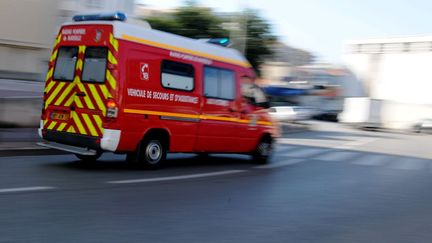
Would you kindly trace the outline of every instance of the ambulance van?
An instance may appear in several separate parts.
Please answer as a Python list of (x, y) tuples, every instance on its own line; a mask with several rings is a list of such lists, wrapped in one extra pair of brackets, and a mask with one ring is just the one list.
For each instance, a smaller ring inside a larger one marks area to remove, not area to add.
[(105, 151), (127, 155), (127, 160), (141, 163), (148, 168), (157, 168), (165, 159), (167, 152), (210, 153), (240, 153), (252, 155), (254, 160), (263, 163), (268, 160), (274, 140), (275, 130), (267, 111), (267, 102), (260, 88), (254, 84), (255, 75), (248, 61), (238, 52), (229, 48), (152, 29), (148, 26), (135, 25), (126, 22), (126, 16), (121, 13), (100, 15), (82, 15), (73, 17), (73, 22), (62, 25), (57, 36), (50, 60), (44, 93), (44, 102), (39, 130), (39, 134), (45, 141), (39, 145), (71, 152), (83, 161), (94, 161)]

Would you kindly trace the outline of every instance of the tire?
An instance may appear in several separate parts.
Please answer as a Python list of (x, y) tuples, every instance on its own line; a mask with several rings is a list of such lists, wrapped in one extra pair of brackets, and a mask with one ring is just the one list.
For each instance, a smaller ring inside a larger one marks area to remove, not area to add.
[(87, 155), (75, 154), (75, 156), (83, 162), (95, 162), (99, 159), (102, 154), (103, 153), (98, 151), (95, 155)]
[(252, 158), (255, 163), (263, 164), (267, 164), (269, 162), (273, 147), (272, 139), (268, 137), (265, 137), (261, 139), (252, 155)]
[(150, 138), (143, 140), (138, 147), (136, 154), (131, 154), (126, 158), (130, 161), (135, 162), (146, 169), (157, 169), (161, 167), (166, 158), (167, 152), (167, 145), (164, 140), (157, 138)]

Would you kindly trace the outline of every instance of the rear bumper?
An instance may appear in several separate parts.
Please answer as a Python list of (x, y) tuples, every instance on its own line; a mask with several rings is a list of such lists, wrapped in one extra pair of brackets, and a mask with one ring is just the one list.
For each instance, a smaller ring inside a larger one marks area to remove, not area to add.
[(71, 133), (65, 132), (61, 132), (44, 129), (41, 131), (43, 139), (61, 144), (69, 145), (78, 147), (91, 149), (96, 150), (101, 150), (101, 148), (100, 144), (101, 138), (97, 137), (88, 136)]

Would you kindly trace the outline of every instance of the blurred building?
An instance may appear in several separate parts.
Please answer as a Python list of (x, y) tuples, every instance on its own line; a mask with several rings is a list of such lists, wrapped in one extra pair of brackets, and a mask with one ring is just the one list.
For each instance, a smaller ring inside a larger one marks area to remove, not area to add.
[(67, 21), (71, 21), (71, 16), (77, 13), (120, 11), (133, 14), (134, 6), (134, 0), (63, 0), (59, 1), (53, 0), (1, 0), (0, 5), (0, 57), (0, 78), (7, 78), (43, 81), (54, 38), (60, 24)]
[(280, 81), (287, 77), (293, 76), (295, 72), (296, 68), (294, 67), (310, 64), (314, 61), (314, 57), (311, 53), (304, 50), (292, 47), (285, 44), (281, 42), (276, 42), (278, 43), (273, 44), (271, 48), (272, 54), (266, 57), (265, 61), (260, 67), (262, 75), (262, 84), (268, 84)]
[(345, 103), (345, 111), (341, 119), (346, 122), (356, 122), (385, 127), (405, 129), (409, 128), (415, 123), (426, 118), (432, 118), (432, 70), (429, 65), (432, 61), (432, 36), (430, 37), (420, 37), (376, 39), (348, 42), (345, 47), (344, 62), (355, 78), (347, 91), (348, 97)]
[(49, 50), (53, 41), (53, 34), (56, 27), (56, 21), (52, 21), (57, 17), (58, 2), (54, 0), (23, 0), (19, 1), (13, 0), (1, 0), (0, 5), (0, 77), (7, 78), (42, 79), (42, 73), (46, 71), (45, 64), (49, 57)]

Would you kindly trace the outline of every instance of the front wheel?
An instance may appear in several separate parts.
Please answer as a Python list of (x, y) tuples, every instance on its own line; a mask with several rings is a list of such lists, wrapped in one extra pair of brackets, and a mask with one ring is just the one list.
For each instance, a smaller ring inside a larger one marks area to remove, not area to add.
[(272, 152), (273, 146), (272, 139), (267, 137), (266, 137), (262, 139), (261, 139), (252, 155), (254, 163), (255, 162), (261, 164), (265, 164), (269, 162), (269, 159)]

